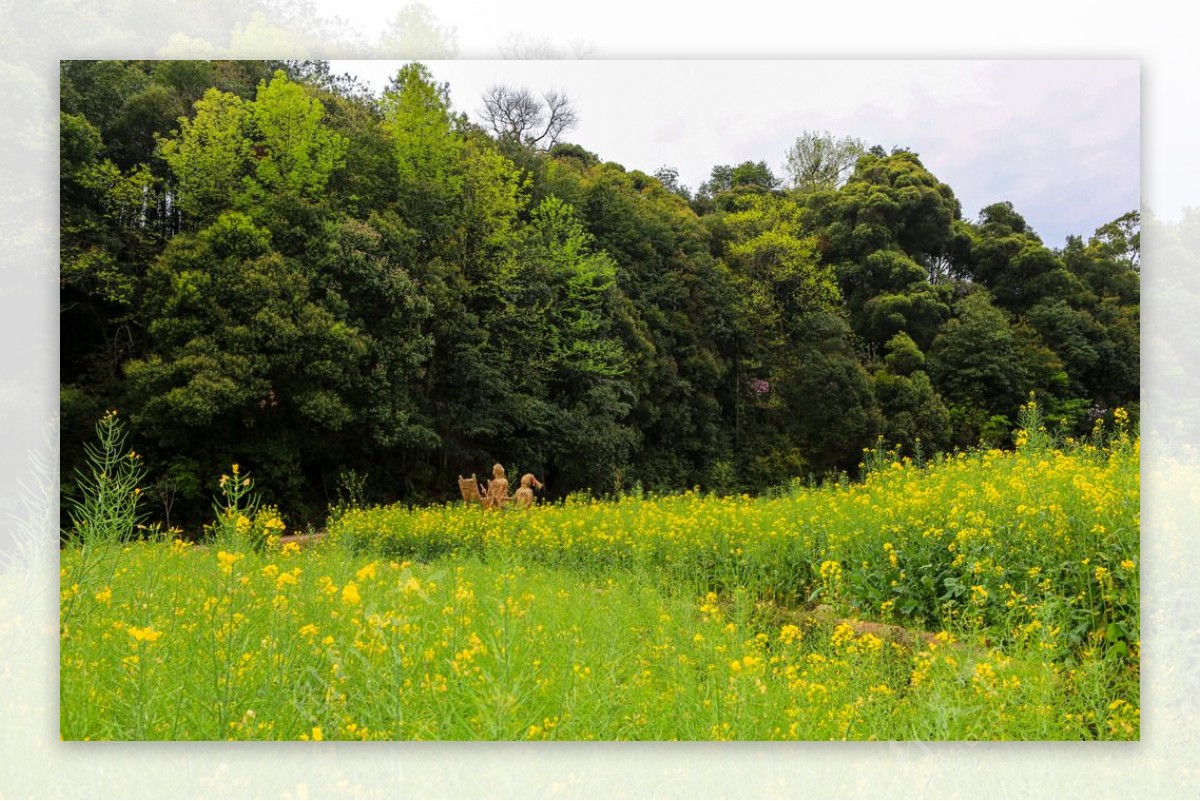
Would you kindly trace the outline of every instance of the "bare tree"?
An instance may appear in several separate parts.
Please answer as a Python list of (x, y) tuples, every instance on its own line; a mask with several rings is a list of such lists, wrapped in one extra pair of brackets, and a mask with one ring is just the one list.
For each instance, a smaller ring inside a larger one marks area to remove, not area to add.
[(560, 60), (564, 58), (563, 52), (546, 37), (535, 39), (529, 39), (519, 33), (511, 33), (499, 47), (503, 58), (507, 60)]
[(502, 85), (493, 85), (483, 94), (484, 107), (479, 113), (483, 121), (498, 138), (518, 142), (530, 148), (548, 149), (558, 142), (563, 134), (578, 125), (578, 116), (565, 93), (553, 89), (538, 96), (526, 88), (516, 89)]
[(576, 59), (583, 60), (594, 58), (596, 53), (596, 46), (590, 39), (577, 38), (571, 41), (572, 53)]
[(502, 58), (510, 60), (564, 60), (569, 58), (586, 59), (595, 57), (596, 47), (592, 41), (578, 36), (571, 41), (569, 54), (547, 37), (532, 39), (518, 33), (512, 33), (499, 46)]

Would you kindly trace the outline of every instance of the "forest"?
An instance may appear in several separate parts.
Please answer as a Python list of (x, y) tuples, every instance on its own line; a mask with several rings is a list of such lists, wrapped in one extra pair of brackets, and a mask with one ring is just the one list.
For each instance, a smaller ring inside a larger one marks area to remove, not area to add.
[(167, 525), (193, 525), (208, 515), (218, 477), (238, 463), (293, 527), (322, 519), (329, 505), (350, 496), (374, 503), (439, 501), (457, 494), (456, 475), (488, 474), (494, 462), (541, 477), (551, 497), (641, 489), (758, 493), (801, 479), (857, 478), (865, 450), (884, 446), (918, 461), (962, 449), (1012, 446), (1018, 411), (1034, 394), (1050, 428), (1063, 437), (1081, 437), (1120, 406), (1136, 417), (1139, 397), (1139, 215), (1136, 209), (1055, 249), (1003, 198), (974, 214), (911, 151), (800, 129), (779, 176), (768, 164), (786, 154), (746, 154), (754, 160), (716, 166), (701, 187), (685, 188), (669, 165), (618, 165), (568, 139), (573, 113), (565, 97), (492, 91), (486, 121), (457, 111), (424, 64), (407, 63), (380, 97), (321, 62), (215, 61), (68, 61), (61, 63), (61, 439), (63, 492), (70, 494), (97, 421), (115, 408), (150, 473), (144, 491)]

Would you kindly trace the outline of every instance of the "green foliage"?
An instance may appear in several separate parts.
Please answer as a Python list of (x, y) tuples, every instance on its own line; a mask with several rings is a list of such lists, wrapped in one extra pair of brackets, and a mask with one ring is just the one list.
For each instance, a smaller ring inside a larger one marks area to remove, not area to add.
[[(985, 292), (974, 292), (959, 303), (958, 316), (949, 321), (935, 340), (929, 354), (930, 377), (951, 408), (978, 410), (985, 414), (1014, 414), (1020, 402), (1029, 367), (1021, 362), (1016, 337), (1006, 315), (994, 306)], [(976, 444), (980, 418), (974, 414), (958, 420), (955, 433), (955, 444), (968, 446)]]
[(767, 193), (779, 186), (779, 181), (764, 161), (756, 162), (747, 161), (737, 165), (718, 165), (712, 169), (710, 179), (700, 185), (697, 194), (697, 206), (703, 210), (711, 206), (724, 210), (730, 210), (744, 196)]
[(797, 216), (799, 210), (784, 200), (765, 195), (749, 197), (741, 210), (729, 214), (724, 221), (732, 237), (725, 254), (735, 274), (735, 286), (739, 285), (744, 304), (741, 310), (746, 317), (758, 319), (768, 325), (782, 325), (786, 318), (803, 312), (834, 308), (841, 297), (831, 270), (819, 262), (816, 239), (803, 235)]
[(822, 132), (805, 131), (787, 151), (785, 165), (792, 187), (803, 192), (835, 189), (843, 183), (859, 158), (866, 152), (864, 141), (848, 136), (836, 140), (828, 131)]
[(1088, 245), (1098, 251), (1101, 256), (1113, 260), (1118, 266), (1134, 272), (1140, 272), (1140, 234), (1141, 216), (1139, 211), (1133, 210), (1098, 228)]
[(195, 104), (195, 117), (180, 119), (179, 137), (161, 140), (160, 151), (176, 178), (178, 187), (177, 205), (187, 213), (202, 221), (210, 220), (231, 206), (232, 200), (249, 175), (254, 154), (249, 132), (252, 113), (248, 103), (234, 94), (211, 88)]
[[(1139, 395), (1138, 214), (1130, 213), (1052, 252), (1010, 204), (997, 202), (966, 222), (954, 193), (907, 150), (862, 149), (857, 141), (806, 132), (793, 148), (787, 192), (764, 160), (719, 165), (693, 196), (669, 168), (652, 175), (608, 161), (578, 144), (558, 143), (545, 152), (494, 139), (451, 108), (449, 89), (419, 62), (403, 66), (381, 99), (320, 61), (264, 62), (107, 61), (62, 63), (60, 117), (63, 431), (84, 432), (102, 409), (119, 403), (160, 474), (163, 514), (192, 525), (203, 512), (199, 482), (235, 460), (252, 467), (263, 494), (308, 521), (324, 512), (338, 471), (370, 469), (381, 497), (429, 500), (452, 494), (455, 474), (504, 462), (550, 477), (555, 494), (634, 483), (660, 490), (712, 484), (714, 464), (731, 465), (718, 483), (755, 491), (854, 467), (859, 452), (881, 432), (909, 450), (1008, 442), (1021, 400), (1035, 389), (1050, 427), (1081, 435), (1091, 409), (1129, 405)], [(79, 448), (64, 451), (65, 471), (84, 465)]]
[[(354, 417), (351, 395), (357, 376), (356, 368), (368, 351), (357, 329), (337, 318), (311, 297), (308, 278), (270, 247), (270, 234), (239, 212), (229, 212), (195, 236), (178, 235), (150, 272), (144, 305), (151, 319), (148, 354), (124, 366), (137, 405), (136, 423), (165, 453), (190, 440), (189, 452), (210, 472), (229, 458), (253, 458), (273, 489), (289, 491), (297, 479), (292, 470), (301, 440), (347, 427)], [(269, 439), (257, 453), (241, 445), (245, 428), (259, 428)]]
[(337, 501), (329, 506), (328, 521), (334, 523), (347, 513), (364, 508), (366, 504), (366, 487), (368, 475), (364, 473), (359, 473), (352, 468), (341, 472), (338, 477)]
[(422, 208), (427, 204), (433, 204), (432, 212), (444, 211), (446, 206), (461, 189), (461, 179), (457, 167), (463, 142), (454, 134), (447, 87), (435, 85), (427, 67), (415, 61), (401, 68), (382, 100), (387, 127), (392, 139), (403, 203), (408, 211), (427, 225), (434, 225), (431, 215)]
[(892, 374), (899, 376), (907, 376), (924, 368), (926, 359), (921, 350), (907, 333), (901, 332), (890, 338), (885, 347), (886, 352), (885, 361), (887, 368)]
[(250, 548), (259, 550), (265, 547), (265, 538), (255, 535), (253, 520), (260, 506), (260, 500), (253, 488), (253, 480), (248, 473), (243, 475), (238, 464), (234, 463), (230, 474), (222, 474), (218, 483), (219, 496), (213, 500), (213, 521), (207, 532), (217, 544), (231, 548)]
[(100, 132), (87, 118), (81, 115), (60, 112), (60, 174), (67, 175), (82, 166), (95, 162), (103, 148), (103, 143)]
[(893, 374), (886, 371), (878, 371), (872, 375), (872, 391), (879, 404), (885, 424), (883, 435), (888, 442), (900, 443), (906, 452), (915, 455), (918, 447), (923, 447), (925, 451), (934, 453), (947, 450), (951, 443), (950, 414), (925, 371), (916, 370), (908, 374)]
[(74, 496), (65, 499), (70, 526), (65, 533), (66, 540), (74, 546), (101, 546), (128, 541), (136, 536), (138, 527), (146, 513), (139, 508), (146, 471), (141, 456), (127, 446), (128, 435), (115, 410), (109, 410), (97, 423), (95, 429), (96, 442), (83, 444), (87, 468), (77, 471)]
[(334, 170), (343, 165), (348, 144), (346, 138), (325, 128), (322, 123), (325, 113), (323, 106), (301, 86), (290, 81), (282, 71), (277, 71), (269, 84), (261, 82), (250, 114), (260, 144), (256, 157), (255, 175), (266, 193), (289, 192), (311, 199), (319, 198), (324, 191)]

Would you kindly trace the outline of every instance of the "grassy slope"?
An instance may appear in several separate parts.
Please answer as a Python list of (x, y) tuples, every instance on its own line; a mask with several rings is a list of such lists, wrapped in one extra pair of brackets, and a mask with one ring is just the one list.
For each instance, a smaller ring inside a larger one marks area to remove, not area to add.
[[(455, 506), (415, 510), (388, 508), (352, 513), (333, 526), (329, 543), (280, 553), (142, 543), (90, 554), (63, 553), (62, 734), (67, 739), (97, 738), (710, 739), (719, 738), (1032, 739), (1138, 737), (1137, 447), (1135, 441), (1115, 450), (974, 454), (921, 470), (902, 464), (878, 472), (862, 486), (808, 490), (765, 500), (682, 497), (544, 507), (531, 513), (488, 514)], [(837, 614), (947, 631), (935, 643), (910, 647), (805, 615), (809, 599), (832, 605)]]

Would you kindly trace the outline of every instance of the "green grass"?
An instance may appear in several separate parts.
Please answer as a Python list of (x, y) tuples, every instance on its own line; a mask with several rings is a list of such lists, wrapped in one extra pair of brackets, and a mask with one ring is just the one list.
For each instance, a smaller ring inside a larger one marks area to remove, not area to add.
[[(395, 507), (350, 512), (334, 522), (327, 542), (303, 548), (237, 549), (236, 540), (206, 547), (158, 542), (71, 547), (62, 552), (61, 733), (65, 739), (952, 739), (1136, 739), (1139, 735), (1138, 444), (1124, 439), (1112, 448), (978, 453), (918, 469), (903, 462), (876, 472), (863, 485), (797, 490), (773, 499), (678, 497), (547, 505), (529, 512), (487, 513), (457, 505), (418, 509)], [(892, 641), (888, 631), (838, 624), (840, 619), (872, 620), (941, 632), (933, 642)]]

